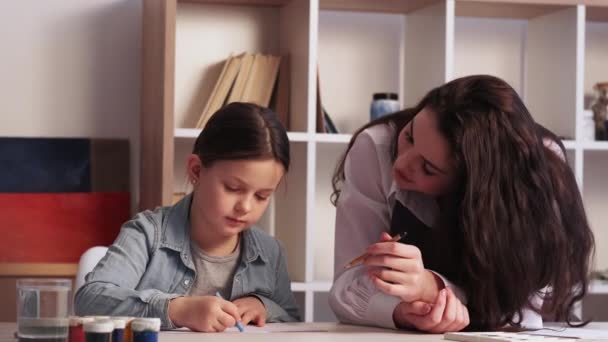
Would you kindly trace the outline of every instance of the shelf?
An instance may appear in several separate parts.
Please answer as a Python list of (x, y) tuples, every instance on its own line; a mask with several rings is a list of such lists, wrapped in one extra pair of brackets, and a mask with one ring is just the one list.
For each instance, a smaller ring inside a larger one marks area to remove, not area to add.
[(292, 282), (291, 287), (293, 292), (303, 292), (307, 291), (318, 292), (329, 292), (333, 283), (329, 281), (315, 281), (313, 282)]
[(588, 141), (566, 140), (561, 140), (567, 150), (574, 150), (579, 148), (585, 151), (608, 151), (608, 141)]
[[(564, 8), (567, 6), (574, 6), (578, 4), (585, 4), (595, 6), (606, 5), (599, 0), (566, 0), (556, 1), (534, 0), (513, 0), (509, 1), (491, 0), (457, 0), (458, 7), (456, 14), (463, 16), (488, 17), (517, 18), (532, 18), (544, 15)], [(367, 12), (373, 12), (403, 14), (409, 13), (431, 5), (437, 4), (440, 1), (434, 0), (320, 0), (319, 8), (323, 10)], [(603, 11), (595, 16), (604, 20), (608, 17)]]
[(207, 4), (211, 4), (234, 5), (259, 6), (263, 6), (278, 7), (283, 6), (289, 2), (289, 0), (177, 0), (178, 3), (184, 3)]
[(566, 8), (566, 5), (545, 4), (529, 1), (520, 1), (517, 3), (513, 1), (479, 0), (458, 0), (455, 13), (457, 16), (495, 18), (529, 19), (549, 14)]
[(202, 129), (190, 128), (176, 128), (174, 134), (175, 138), (182, 139), (196, 139), (200, 133)]
[(576, 148), (577, 144), (578, 143), (574, 140), (562, 140), (562, 142), (567, 150), (574, 150)]
[[(199, 135), (202, 129), (191, 128), (176, 128), (173, 136), (177, 139), (196, 139)], [(297, 132), (288, 132), (289, 141), (294, 142), (305, 142), (311, 140), (309, 133)]]
[(311, 140), (310, 137), (311, 136), (307, 133), (297, 132), (288, 132), (288, 135), (289, 141), (294, 142), (306, 142)]
[[(335, 167), (358, 128), (370, 121), (369, 108), (374, 92), (396, 92), (403, 108), (415, 105), (429, 90), (456, 77), (474, 74), (493, 74), (508, 81), (522, 97), (535, 120), (560, 136), (572, 137), (563, 141), (571, 167), (580, 184), (590, 222), (596, 236), (598, 268), (606, 268), (608, 233), (601, 228), (608, 217), (605, 207), (608, 185), (605, 174), (608, 167), (608, 141), (583, 141), (578, 126), (591, 97), (593, 84), (608, 79), (605, 62), (608, 58), (608, 5), (608, 0), (176, 0), (147, 0), (145, 4), (144, 69), (142, 115), (142, 172), (145, 177), (140, 189), (146, 208), (158, 205), (158, 196), (188, 186), (184, 171), (185, 160), (201, 130), (192, 128), (221, 70), (222, 62), (229, 53), (247, 51), (289, 55), (291, 67), (290, 128), (289, 136), (292, 162), (288, 175), (277, 191), (260, 227), (284, 243), (293, 290), (306, 320), (331, 318), (326, 298), (333, 279), (333, 268), (335, 207), (330, 203), (331, 180)], [(342, 134), (315, 133), (317, 66), (323, 105)], [(608, 283), (592, 282), (589, 293), (608, 293)]]
[(581, 146), (583, 150), (590, 151), (608, 151), (608, 141), (582, 141), (584, 142), (580, 142), (576, 143)]
[(0, 276), (36, 277), (54, 277), (61, 276), (72, 277), (76, 275), (78, 267), (78, 263), (0, 263)]
[(346, 144), (350, 142), (352, 135), (350, 134), (328, 134), (318, 133), (314, 135), (314, 141), (324, 143), (342, 143)]
[(408, 13), (436, 3), (436, 0), (319, 0), (319, 6), (321, 10), (347, 11), (370, 12), (393, 13)]
[(588, 293), (591, 294), (608, 294), (608, 281), (602, 280), (592, 280), (589, 285)]

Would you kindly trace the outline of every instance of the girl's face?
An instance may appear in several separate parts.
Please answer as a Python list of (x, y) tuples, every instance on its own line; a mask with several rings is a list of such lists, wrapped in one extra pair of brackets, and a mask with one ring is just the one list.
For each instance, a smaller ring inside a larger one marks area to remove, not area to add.
[(271, 196), (281, 180), (284, 173), (284, 169), (281, 163), (273, 159), (245, 160), (228, 160), (216, 161), (208, 168), (201, 165), (200, 160), (196, 155), (191, 155), (190, 160), (198, 161), (198, 177), (196, 173), (197, 166), (192, 169), (190, 161), (191, 179), (195, 179), (194, 188), (194, 197), (191, 212), (195, 215), (200, 215), (200, 221), (205, 229), (213, 230), (214, 235), (225, 237), (231, 237), (250, 227), (258, 221), (267, 207)]
[(393, 166), (393, 176), (400, 189), (420, 192), (435, 196), (440, 196), (446, 194), (452, 189), (455, 182), (455, 167), (451, 157), (451, 149), (445, 137), (440, 134), (435, 113), (425, 108), (416, 115), (399, 133), (397, 147), (397, 156)]

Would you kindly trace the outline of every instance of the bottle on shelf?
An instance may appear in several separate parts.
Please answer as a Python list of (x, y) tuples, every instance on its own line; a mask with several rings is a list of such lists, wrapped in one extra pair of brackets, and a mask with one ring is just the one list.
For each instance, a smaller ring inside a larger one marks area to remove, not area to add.
[(603, 82), (601, 83), (597, 83), (594, 87), (596, 93), (596, 97), (591, 105), (591, 109), (593, 112), (593, 116), (595, 124), (595, 140), (608, 140), (608, 82)]
[(384, 115), (392, 113), (398, 111), (400, 106), (399, 107), (398, 95), (395, 93), (373, 93), (373, 100), (371, 104), (370, 113), (370, 118), (372, 121), (379, 118)]

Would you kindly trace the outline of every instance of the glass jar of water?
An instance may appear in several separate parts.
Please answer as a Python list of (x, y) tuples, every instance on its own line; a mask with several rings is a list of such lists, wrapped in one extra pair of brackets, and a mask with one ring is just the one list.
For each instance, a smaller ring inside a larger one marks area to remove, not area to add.
[(33, 278), (29, 279), (17, 279), (17, 320), (19, 341), (26, 341), (66, 342), (68, 338), (69, 322), (69, 316), (72, 310), (71, 305), (72, 300), (71, 295), (72, 282), (68, 279), (52, 279)]

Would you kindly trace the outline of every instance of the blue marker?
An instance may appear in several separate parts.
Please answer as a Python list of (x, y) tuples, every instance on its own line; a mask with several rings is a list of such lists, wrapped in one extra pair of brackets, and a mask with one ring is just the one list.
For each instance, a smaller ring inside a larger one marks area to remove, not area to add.
[[(242, 323), (237, 321), (236, 324), (236, 326), (240, 332), (244, 332), (245, 330), (242, 324), (240, 324)], [(223, 299), (219, 291), (216, 291), (215, 296), (216, 294), (216, 297)]]

